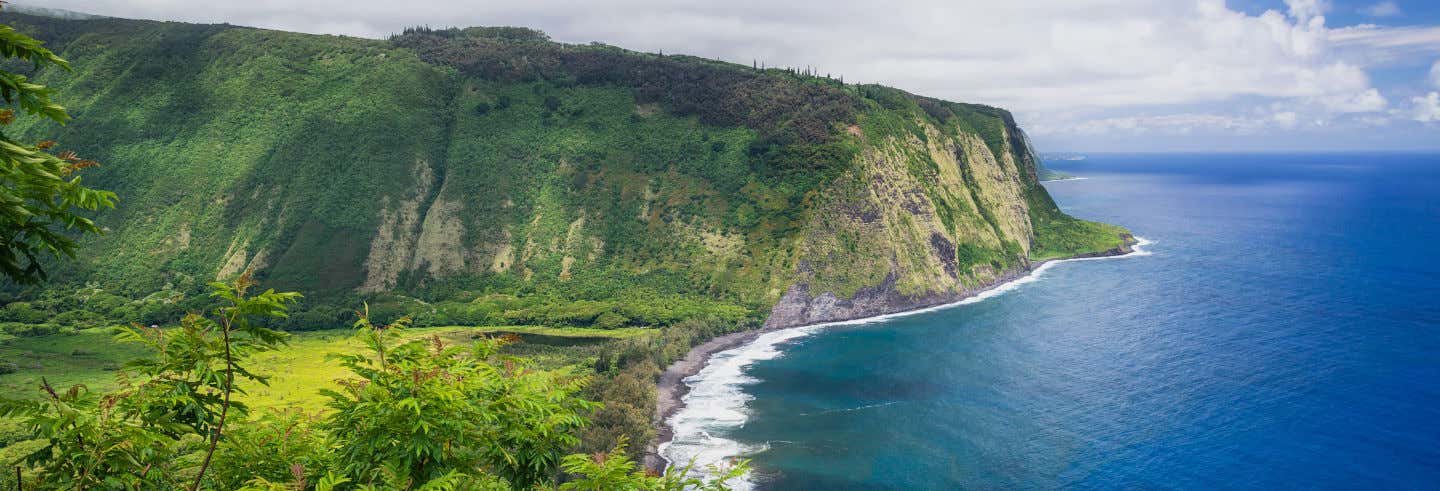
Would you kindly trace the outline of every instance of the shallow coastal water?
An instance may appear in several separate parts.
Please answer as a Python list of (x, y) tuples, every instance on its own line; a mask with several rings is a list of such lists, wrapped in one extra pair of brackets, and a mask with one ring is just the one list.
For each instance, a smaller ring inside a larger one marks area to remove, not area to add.
[(1440, 156), (1332, 154), (1328, 155), (1093, 155), (1085, 161), (1056, 163), (1057, 170), (1089, 179), (1046, 184), (1063, 208), (1078, 216), (1120, 224), (1153, 241), (1144, 257), (1055, 264), (1040, 275), (968, 305), (862, 323), (776, 332), (717, 358), (691, 381), (695, 390), (675, 421), (678, 438), (666, 455), (709, 459), (744, 453), (758, 468), (751, 479), (760, 489), (900, 489), (1101, 487), (1177, 488), (1346, 487), (1424, 488), (1440, 480), (1440, 265)]

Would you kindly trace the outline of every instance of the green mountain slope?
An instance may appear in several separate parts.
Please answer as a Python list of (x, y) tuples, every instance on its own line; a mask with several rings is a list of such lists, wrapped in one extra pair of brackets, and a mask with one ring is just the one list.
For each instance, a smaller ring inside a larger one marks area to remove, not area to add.
[[(417, 29), (384, 41), (298, 34), (229, 26), (104, 19), (68, 20), (8, 14), (0, 20), (41, 39), (73, 64), (73, 72), (44, 71), (35, 78), (55, 88), (75, 119), (71, 125), (15, 128), (28, 139), (48, 138), (103, 164), (86, 181), (121, 195), (120, 207), (98, 218), (112, 232), (86, 240), (80, 260), (59, 264), (53, 289), (98, 288), (125, 298), (198, 293), (203, 283), (251, 269), (265, 286), (306, 292), (311, 306), (355, 306), (355, 298), (419, 297), (409, 309), (480, 309), (515, 320), (582, 325), (652, 324), (698, 312), (742, 312), (763, 318), (778, 301), (770, 325), (787, 325), (892, 311), (954, 298), (1025, 271), (1034, 260), (1126, 249), (1124, 229), (1066, 217), (1036, 181), (1036, 158), (1010, 115), (1001, 109), (933, 100), (878, 86), (853, 86), (825, 78), (686, 57), (638, 53), (602, 45), (566, 45), (524, 28)], [(595, 303), (517, 320), (511, 312), (537, 306), (499, 294), (539, 295)], [(652, 303), (670, 310), (652, 315), (635, 306)]]

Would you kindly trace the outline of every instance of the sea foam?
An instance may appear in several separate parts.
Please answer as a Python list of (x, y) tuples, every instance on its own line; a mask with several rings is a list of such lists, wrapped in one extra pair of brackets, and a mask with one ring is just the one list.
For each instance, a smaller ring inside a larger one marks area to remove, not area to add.
[[(926, 308), (853, 320), (815, 324), (765, 332), (750, 343), (714, 354), (699, 372), (683, 380), (689, 390), (682, 399), (683, 406), (665, 422), (674, 430), (671, 440), (660, 445), (657, 452), (670, 464), (683, 466), (693, 461), (692, 475), (707, 477), (710, 465), (726, 466), (734, 459), (762, 452), (768, 448), (764, 445), (746, 445), (722, 436), (744, 425), (748, 418), (747, 405), (754, 397), (744, 392), (744, 387), (760, 381), (747, 374), (747, 368), (757, 361), (774, 359), (783, 356), (780, 344), (803, 338), (832, 326), (875, 324), (900, 317), (938, 311), (979, 302), (998, 296), (1038, 280), (1052, 267), (1062, 262), (1104, 260), (1146, 256), (1152, 253), (1144, 248), (1154, 242), (1138, 236), (1130, 254), (1124, 255), (1047, 261), (1024, 276), (955, 302)], [(754, 484), (748, 474), (743, 481), (730, 483), (735, 490), (750, 490)]]

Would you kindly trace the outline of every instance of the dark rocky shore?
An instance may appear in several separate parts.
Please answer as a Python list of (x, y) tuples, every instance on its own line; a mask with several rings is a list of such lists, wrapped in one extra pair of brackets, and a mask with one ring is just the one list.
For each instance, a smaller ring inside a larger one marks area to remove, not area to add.
[(747, 344), (766, 332), (782, 329), (822, 323), (852, 320), (932, 307), (960, 301), (1027, 275), (1047, 263), (1057, 260), (1120, 256), (1131, 253), (1137, 240), (1127, 234), (1120, 246), (1106, 251), (1076, 255), (1071, 257), (1034, 262), (1025, 267), (1008, 271), (982, 287), (947, 293), (936, 293), (912, 297), (895, 291), (893, 278), (889, 278), (879, 286), (863, 289), (851, 299), (843, 300), (828, 292), (812, 298), (806, 284), (793, 285), (774, 306), (770, 316), (761, 329), (720, 336), (692, 348), (685, 357), (666, 368), (657, 382), (657, 400), (655, 420), (658, 435), (647, 447), (644, 464), (649, 469), (662, 472), (667, 463), (658, 453), (659, 445), (673, 438), (673, 429), (665, 422), (684, 405), (682, 399), (689, 389), (683, 380), (701, 371), (713, 354)]

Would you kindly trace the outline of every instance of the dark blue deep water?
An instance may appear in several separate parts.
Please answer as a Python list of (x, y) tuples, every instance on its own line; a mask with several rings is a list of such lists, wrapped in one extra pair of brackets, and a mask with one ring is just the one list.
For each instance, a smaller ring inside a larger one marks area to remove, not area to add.
[(1243, 155), (1151, 155), (1093, 155), (1087, 161), (1055, 163), (1052, 167), (1090, 179), (1047, 184), (1062, 208), (1076, 216), (1123, 225), (1153, 242), (1146, 257), (1058, 264), (1036, 281), (980, 303), (863, 326), (842, 326), (780, 344), (784, 356), (752, 364), (747, 423), (725, 436), (765, 450), (752, 454), (762, 489), (1333, 488), (1440, 488), (1440, 156), (1395, 154)]

